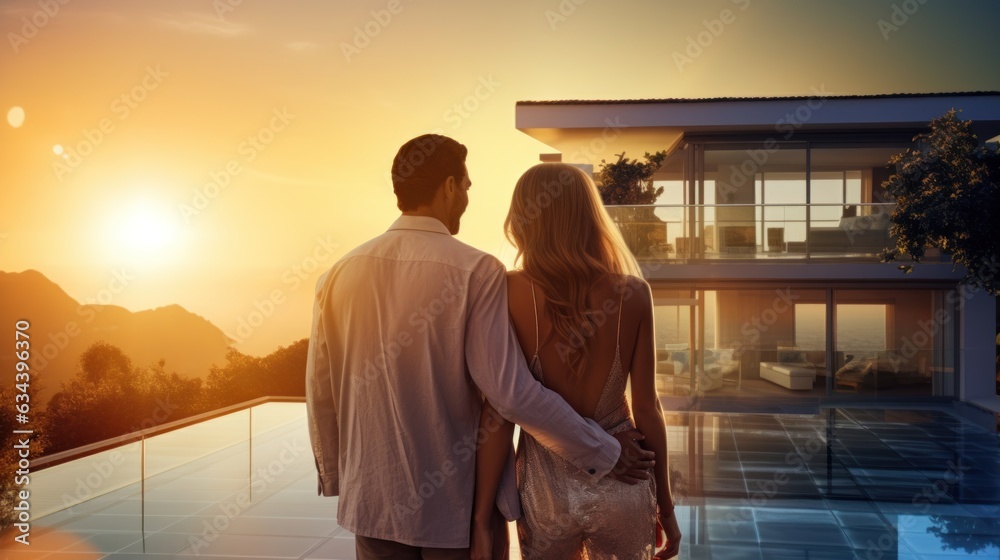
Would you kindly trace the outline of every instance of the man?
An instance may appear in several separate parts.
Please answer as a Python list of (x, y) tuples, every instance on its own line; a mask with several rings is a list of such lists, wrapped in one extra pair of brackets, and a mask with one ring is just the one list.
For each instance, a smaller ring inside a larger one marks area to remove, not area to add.
[[(596, 479), (616, 468), (622, 481), (647, 478), (653, 455), (637, 447), (638, 431), (609, 436), (594, 421), (581, 418), (557, 395), (541, 386), (530, 374), (508, 319), (505, 269), (498, 259), (455, 240), (471, 186), (465, 164), (467, 148), (444, 135), (423, 135), (402, 145), (392, 165), (393, 188), (402, 214), (385, 233), (347, 253), (318, 281), (307, 369), (308, 424), (323, 496), (339, 496), (337, 523), (356, 534), (357, 558), (467, 559), (474, 488), (475, 447), (489, 435), (478, 428), (483, 396), (501, 413)], [(497, 506), (509, 520), (521, 515), (516, 495), (498, 495)]]

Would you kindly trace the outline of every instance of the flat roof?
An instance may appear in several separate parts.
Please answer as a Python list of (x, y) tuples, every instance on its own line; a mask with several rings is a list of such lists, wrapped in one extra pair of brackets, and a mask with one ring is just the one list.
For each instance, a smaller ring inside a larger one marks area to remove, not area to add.
[[(675, 148), (685, 134), (748, 133), (774, 133), (776, 139), (789, 139), (799, 132), (892, 131), (910, 131), (926, 128), (929, 122), (954, 108), (959, 110), (960, 119), (973, 121), (973, 130), (983, 141), (1000, 134), (1000, 92), (989, 91), (934, 93), (902, 93), (867, 95), (840, 95), (827, 92), (821, 85), (807, 95), (769, 97), (670, 98), (658, 99), (519, 101), (515, 109), (515, 128), (565, 154), (582, 153), (590, 163), (624, 149), (632, 153)], [(602, 143), (615, 145), (604, 151)]]
[(680, 128), (685, 130), (774, 128), (786, 123), (811, 128), (830, 127), (839, 128), (855, 126), (872, 127), (926, 126), (930, 121), (953, 108), (961, 110), (961, 118), (976, 121), (1000, 121), (1000, 92), (982, 92), (943, 94), (899, 94), (879, 96), (832, 96), (817, 90), (814, 96), (754, 98), (669, 99), (659, 100), (518, 102), (516, 109), (516, 127), (521, 130), (539, 128), (602, 128), (613, 125), (624, 127), (657, 127)]
[[(639, 104), (662, 103), (691, 103), (745, 101), (776, 101), (813, 99), (817, 95), (797, 95), (793, 96), (747, 96), (725, 97), (691, 98), (667, 98), (616, 100), (533, 100), (519, 101), (516, 105), (567, 105), (590, 104)], [(945, 92), (923, 93), (900, 93), (856, 95), (828, 95), (823, 97), (829, 99), (878, 99), (897, 98), (975, 96), (998, 96), (1000, 92), (994, 91), (977, 91), (973, 92)]]

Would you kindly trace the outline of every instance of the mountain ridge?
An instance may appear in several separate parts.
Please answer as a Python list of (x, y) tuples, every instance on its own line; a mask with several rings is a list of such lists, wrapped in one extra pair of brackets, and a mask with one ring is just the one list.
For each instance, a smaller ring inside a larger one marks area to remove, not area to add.
[[(16, 321), (29, 320), (32, 383), (42, 388), (36, 399), (43, 405), (74, 376), (80, 355), (93, 343), (103, 341), (120, 347), (137, 367), (146, 367), (165, 359), (165, 370), (187, 376), (204, 378), (212, 365), (224, 365), (226, 352), (234, 341), (206, 318), (189, 311), (176, 303), (133, 312), (121, 306), (78, 302), (56, 283), (37, 270), (29, 269), (19, 272), (0, 271), (0, 329), (13, 329)], [(13, 352), (0, 353), (0, 367), (13, 372), (15, 359)]]

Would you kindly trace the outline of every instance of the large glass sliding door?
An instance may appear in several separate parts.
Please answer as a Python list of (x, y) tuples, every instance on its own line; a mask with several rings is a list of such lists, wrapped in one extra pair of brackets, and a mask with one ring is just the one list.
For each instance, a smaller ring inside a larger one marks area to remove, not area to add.
[(699, 347), (699, 336), (698, 319), (704, 306), (697, 290), (657, 290), (654, 294), (654, 317), (657, 352), (656, 382), (658, 393), (672, 395), (690, 394), (694, 389), (697, 378), (693, 373), (694, 369), (692, 349)]
[[(668, 226), (665, 243), (676, 250), (678, 256), (701, 258), (765, 258), (839, 257), (877, 254), (890, 243), (888, 216), (894, 206), (881, 189), (881, 184), (889, 175), (888, 161), (893, 154), (902, 150), (907, 142), (859, 144), (764, 140), (751, 142), (693, 141), (683, 151), (684, 158), (674, 157), (674, 168), (660, 174), (658, 185), (671, 188), (665, 191), (657, 211), (674, 212), (666, 222), (676, 224), (673, 232)], [(683, 162), (683, 181), (678, 179), (677, 162)]]
[(920, 289), (818, 289), (787, 287), (748, 289), (682, 290), (654, 287), (655, 322), (657, 347), (657, 387), (660, 394), (670, 396), (783, 397), (876, 396), (881, 398), (906, 397), (951, 397), (956, 394), (954, 366), (955, 308), (948, 290)]
[(693, 150), (696, 163), (689, 182), (688, 198), (698, 205), (698, 216), (692, 222), (699, 226), (694, 234), (700, 236), (705, 257), (734, 258), (755, 258), (762, 255), (779, 256), (789, 251), (804, 252), (809, 198), (807, 163), (807, 144), (800, 142), (780, 143), (705, 144)]
[(876, 255), (893, 242), (889, 234), (889, 217), (894, 207), (880, 186), (889, 176), (888, 160), (902, 150), (905, 144), (890, 145), (876, 144), (861, 146), (848, 146), (841, 144), (818, 144), (810, 147), (810, 169), (813, 218), (809, 235), (810, 255), (833, 257), (849, 255)]
[(836, 351), (834, 392), (890, 396), (955, 396), (954, 354), (955, 311), (944, 292), (931, 290), (871, 290), (835, 290)]

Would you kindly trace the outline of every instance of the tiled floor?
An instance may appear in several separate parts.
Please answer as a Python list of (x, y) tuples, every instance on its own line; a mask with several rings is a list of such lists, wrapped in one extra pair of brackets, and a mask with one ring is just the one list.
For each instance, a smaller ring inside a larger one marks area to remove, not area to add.
[[(1000, 444), (997, 435), (958, 421), (942, 411), (827, 409), (816, 415), (681, 413), (667, 415), (677, 512), (685, 538), (681, 558), (744, 559), (946, 559), (1000, 556)], [(335, 525), (335, 499), (316, 497), (314, 468), (303, 420), (273, 431), (254, 441), (254, 465), (247, 465), (248, 447), (237, 446), (147, 480), (143, 502), (138, 486), (128, 487), (34, 522), (31, 546), (4, 551), (6, 558), (109, 558), (252, 558), (354, 559), (353, 537)], [(250, 497), (246, 484), (251, 471), (256, 472)]]

